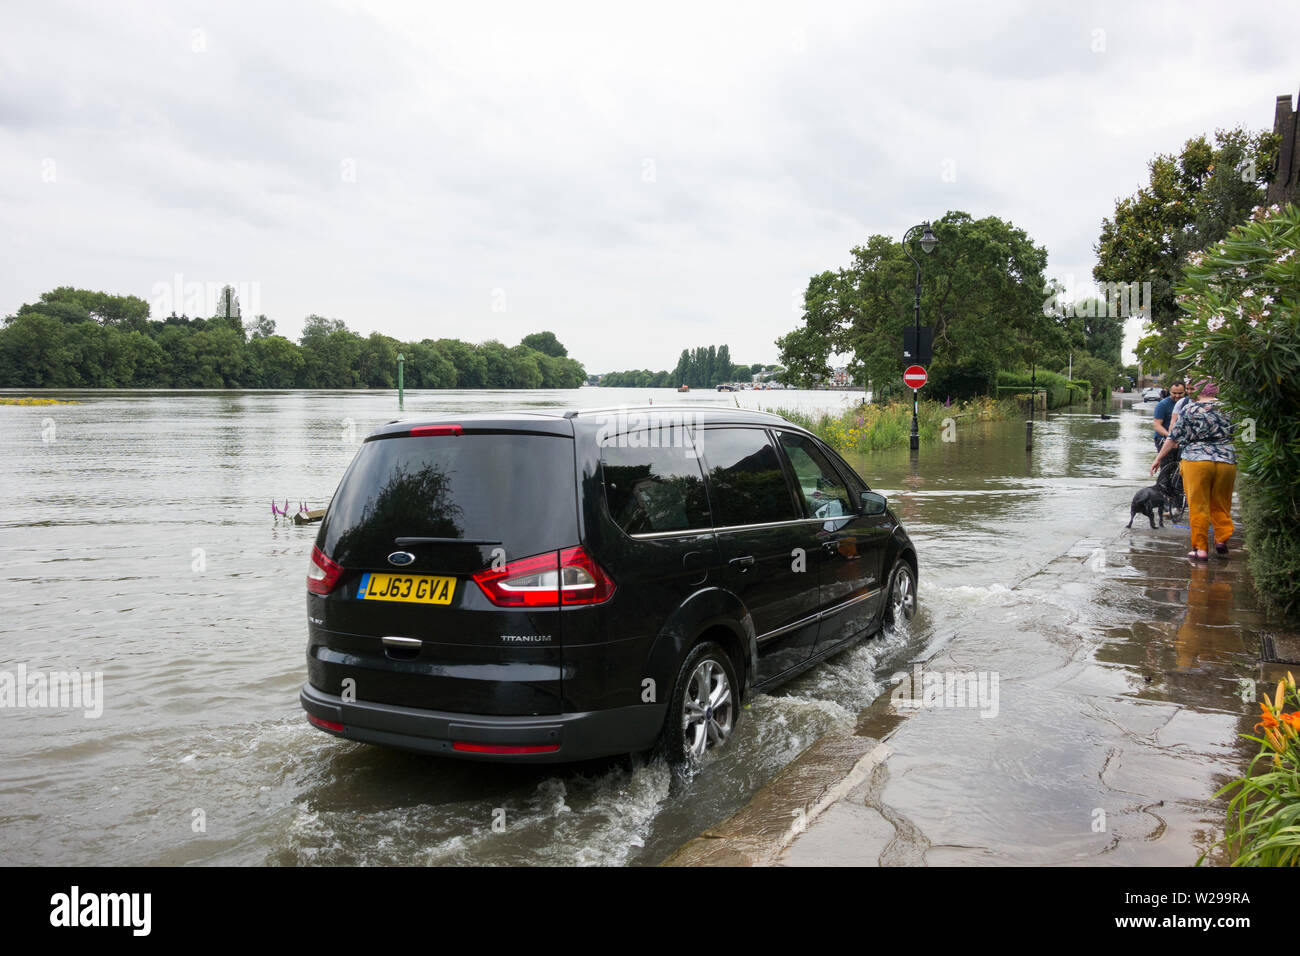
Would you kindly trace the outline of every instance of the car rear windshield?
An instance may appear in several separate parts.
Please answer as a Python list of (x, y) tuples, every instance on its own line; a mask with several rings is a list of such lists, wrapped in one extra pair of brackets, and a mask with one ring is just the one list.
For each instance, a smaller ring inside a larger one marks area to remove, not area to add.
[(539, 434), (469, 432), (453, 436), (402, 437), (371, 440), (362, 446), (336, 492), (320, 535), (321, 548), (346, 568), (382, 563), (395, 548), (397, 537), (431, 537), (486, 542), (503, 548), (506, 561), (578, 544), (573, 439)]

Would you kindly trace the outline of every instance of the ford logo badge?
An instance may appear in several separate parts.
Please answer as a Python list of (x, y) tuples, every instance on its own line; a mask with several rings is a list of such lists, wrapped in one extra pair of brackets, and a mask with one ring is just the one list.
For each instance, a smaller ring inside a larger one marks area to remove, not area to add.
[(399, 551), (390, 554), (387, 559), (390, 564), (397, 566), (408, 566), (414, 562), (415, 557), (411, 552)]

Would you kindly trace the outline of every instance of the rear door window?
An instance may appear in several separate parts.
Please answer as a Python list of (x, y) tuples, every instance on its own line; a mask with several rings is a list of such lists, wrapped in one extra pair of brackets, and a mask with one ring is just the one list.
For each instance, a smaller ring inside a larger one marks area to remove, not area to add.
[[(636, 534), (710, 528), (710, 515), (700, 464), (692, 447), (682, 442), (666, 447), (651, 447), (651, 442), (661, 432), (646, 430), (612, 436), (603, 442), (601, 452), (604, 489), (610, 515), (625, 533)], [(685, 439), (685, 429), (678, 433)]]
[[(326, 554), (346, 567), (384, 566), (399, 537), (434, 537), (481, 543), (487, 548), (502, 547), (508, 561), (578, 543), (573, 439), (528, 433), (467, 433), (456, 436), (400, 437), (366, 441), (352, 463), (332, 501), (318, 540)], [(445, 549), (450, 563), (465, 563), (464, 549)]]
[(719, 527), (787, 521), (800, 517), (779, 457), (765, 430), (754, 428), (710, 428), (699, 432), (699, 450), (706, 464), (715, 526)]

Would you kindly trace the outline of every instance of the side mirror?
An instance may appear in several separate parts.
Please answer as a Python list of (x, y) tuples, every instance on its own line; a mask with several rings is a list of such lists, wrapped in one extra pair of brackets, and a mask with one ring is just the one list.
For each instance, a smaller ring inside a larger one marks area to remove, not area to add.
[(884, 514), (887, 508), (887, 500), (885, 496), (869, 491), (861, 493), (861, 513), (865, 516), (872, 516)]

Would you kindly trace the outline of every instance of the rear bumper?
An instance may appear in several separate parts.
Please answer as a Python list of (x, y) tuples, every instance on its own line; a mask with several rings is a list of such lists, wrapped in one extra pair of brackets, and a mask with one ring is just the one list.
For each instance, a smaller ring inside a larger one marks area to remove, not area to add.
[[(342, 726), (342, 731), (319, 728), (338, 737), (414, 751), (451, 757), (514, 763), (561, 763), (645, 750), (654, 745), (662, 726), (666, 710), (665, 704), (648, 704), (597, 711), (535, 716), (487, 716), (430, 710), (363, 701), (346, 702), (307, 683), (300, 690), (300, 703), (310, 716)], [(453, 749), (456, 742), (485, 745), (556, 747), (541, 753), (483, 753)]]

